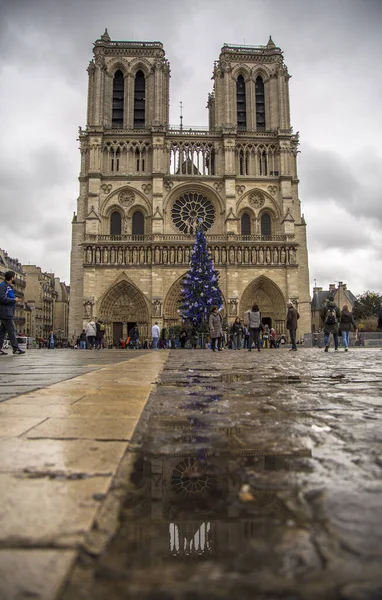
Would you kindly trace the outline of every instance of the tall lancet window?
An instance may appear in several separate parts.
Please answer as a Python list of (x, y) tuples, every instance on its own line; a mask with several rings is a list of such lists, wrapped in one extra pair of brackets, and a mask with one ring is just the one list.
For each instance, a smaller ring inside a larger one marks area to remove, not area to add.
[(262, 77), (258, 76), (256, 80), (255, 86), (256, 108), (256, 131), (265, 131), (266, 124), (265, 121), (265, 102), (264, 83)]
[(134, 99), (134, 128), (145, 128), (145, 77), (142, 71), (138, 71), (135, 76)]
[(118, 70), (114, 75), (113, 84), (113, 92), (112, 115), (112, 127), (117, 128), (123, 128), (124, 104), (124, 77), (122, 71)]
[(111, 215), (110, 220), (110, 235), (112, 236), (117, 235), (117, 236), (121, 235), (122, 225), (121, 216), (119, 212), (118, 211), (114, 211)]
[(236, 93), (237, 103), (237, 127), (238, 131), (245, 131), (247, 126), (246, 115), (246, 94), (244, 77), (240, 74), (237, 79), (236, 85), (236, 89), (237, 95)]
[(251, 225), (250, 216), (248, 213), (244, 213), (241, 218), (241, 231), (242, 235), (251, 235)]
[(269, 214), (268, 213), (264, 213), (261, 218), (261, 235), (264, 237), (269, 238), (271, 235), (271, 219)]

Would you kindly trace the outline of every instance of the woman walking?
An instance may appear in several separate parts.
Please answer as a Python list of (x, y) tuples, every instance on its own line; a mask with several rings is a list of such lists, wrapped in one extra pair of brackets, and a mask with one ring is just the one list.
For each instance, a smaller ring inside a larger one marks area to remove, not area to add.
[(223, 336), (222, 322), (222, 318), (218, 311), (218, 307), (214, 305), (211, 309), (209, 320), (209, 325), (211, 341), (211, 347), (212, 351), (216, 351), (216, 344), (218, 351), (222, 351), (221, 344), (221, 340)]
[(253, 341), (255, 344), (255, 348), (257, 348), (260, 353), (260, 331), (263, 330), (263, 326), (261, 317), (261, 313), (257, 304), (253, 304), (252, 309), (245, 313), (245, 320), (249, 330), (249, 340), (248, 351), (251, 352)]
[(348, 305), (343, 305), (340, 321), (340, 330), (342, 337), (343, 343), (345, 347), (345, 352), (349, 351), (348, 350), (349, 344), (349, 339), (350, 331), (352, 326), (354, 327), (356, 334), (358, 331), (357, 326), (354, 320), (353, 315), (348, 309)]
[(232, 348), (234, 350), (239, 350), (242, 348), (243, 328), (239, 317), (236, 317), (236, 318), (231, 328), (231, 332)]

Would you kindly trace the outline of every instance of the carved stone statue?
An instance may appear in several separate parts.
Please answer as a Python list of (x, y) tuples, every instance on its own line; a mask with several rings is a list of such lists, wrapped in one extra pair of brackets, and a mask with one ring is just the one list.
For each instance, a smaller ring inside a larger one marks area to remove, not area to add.
[(160, 260), (160, 251), (159, 247), (155, 247), (155, 263), (158, 264), (159, 264)]
[(257, 264), (257, 250), (254, 246), (252, 249), (251, 255), (253, 256), (251, 256), (252, 260), (252, 264)]
[(286, 258), (286, 254), (284, 246), (281, 250), (281, 263), (284, 264), (285, 264)]
[(98, 264), (100, 264), (101, 258), (100, 249), (98, 248), (96, 248), (95, 262)]
[(173, 247), (171, 247), (170, 252), (170, 263), (173, 264), (174, 264), (175, 260), (175, 251)]
[(259, 251), (259, 263), (262, 264), (264, 263), (264, 252), (262, 246)]
[(150, 264), (151, 264), (152, 260), (152, 254), (151, 247), (148, 247), (147, 250), (147, 263)]
[(236, 317), (237, 315), (237, 301), (233, 299), (229, 301), (229, 315), (233, 317)]
[(167, 247), (164, 247), (162, 251), (163, 261), (164, 264), (167, 264), (168, 258), (168, 252)]
[(296, 255), (295, 250), (294, 248), (290, 248), (289, 252), (289, 256), (290, 264), (295, 264), (296, 262)]
[(161, 304), (159, 300), (155, 300), (153, 303), (153, 313), (154, 317), (160, 317), (161, 315)]
[(240, 265), (242, 262), (242, 250), (240, 246), (237, 250), (237, 261)]
[(106, 265), (108, 263), (109, 259), (109, 252), (107, 247), (105, 248), (104, 249), (103, 261)]
[(91, 248), (88, 248), (87, 251), (87, 263), (91, 264), (92, 262), (92, 252)]

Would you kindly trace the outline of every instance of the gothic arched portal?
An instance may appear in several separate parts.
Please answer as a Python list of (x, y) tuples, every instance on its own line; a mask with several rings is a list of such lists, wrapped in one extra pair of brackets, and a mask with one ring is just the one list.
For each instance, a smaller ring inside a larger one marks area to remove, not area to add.
[(137, 324), (139, 329), (141, 339), (148, 337), (149, 331), (149, 314), (147, 305), (143, 295), (133, 284), (125, 280), (122, 280), (111, 287), (102, 299), (97, 314), (98, 318), (103, 319), (106, 325), (106, 333), (109, 339), (115, 340), (128, 335), (129, 330), (133, 325)]
[(283, 294), (278, 286), (267, 277), (260, 276), (249, 284), (243, 293), (240, 302), (240, 315), (242, 319), (245, 312), (251, 308), (254, 303), (258, 304), (264, 322), (275, 328), (278, 334), (284, 332), (286, 315), (286, 302)]

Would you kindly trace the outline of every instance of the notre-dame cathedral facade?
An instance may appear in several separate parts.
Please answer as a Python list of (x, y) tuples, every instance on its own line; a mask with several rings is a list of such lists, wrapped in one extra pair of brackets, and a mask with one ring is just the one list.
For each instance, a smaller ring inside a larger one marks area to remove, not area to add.
[(290, 125), (289, 76), (282, 52), (270, 38), (267, 46), (237, 46), (225, 44), (213, 68), (213, 91), (208, 95), (209, 127), (202, 128), (173, 127), (169, 125), (169, 94), (170, 68), (161, 43), (112, 41), (106, 31), (94, 44), (94, 58), (90, 61), (86, 128), (79, 131), (81, 165), (78, 207), (72, 225), (70, 335), (77, 336), (91, 316), (104, 319), (108, 339), (126, 337), (131, 324), (138, 323), (142, 336), (149, 336), (154, 321), (167, 326), (181, 322), (179, 308), (182, 279), (188, 268), (196, 224), (202, 223), (214, 263), (220, 274), (220, 284), (224, 299), (224, 313), (229, 322), (246, 311), (256, 300), (266, 321), (279, 333), (284, 332), (287, 300), (292, 299), (300, 312), (299, 335), (311, 330), (306, 226), (300, 207), (296, 161), (299, 142)]

